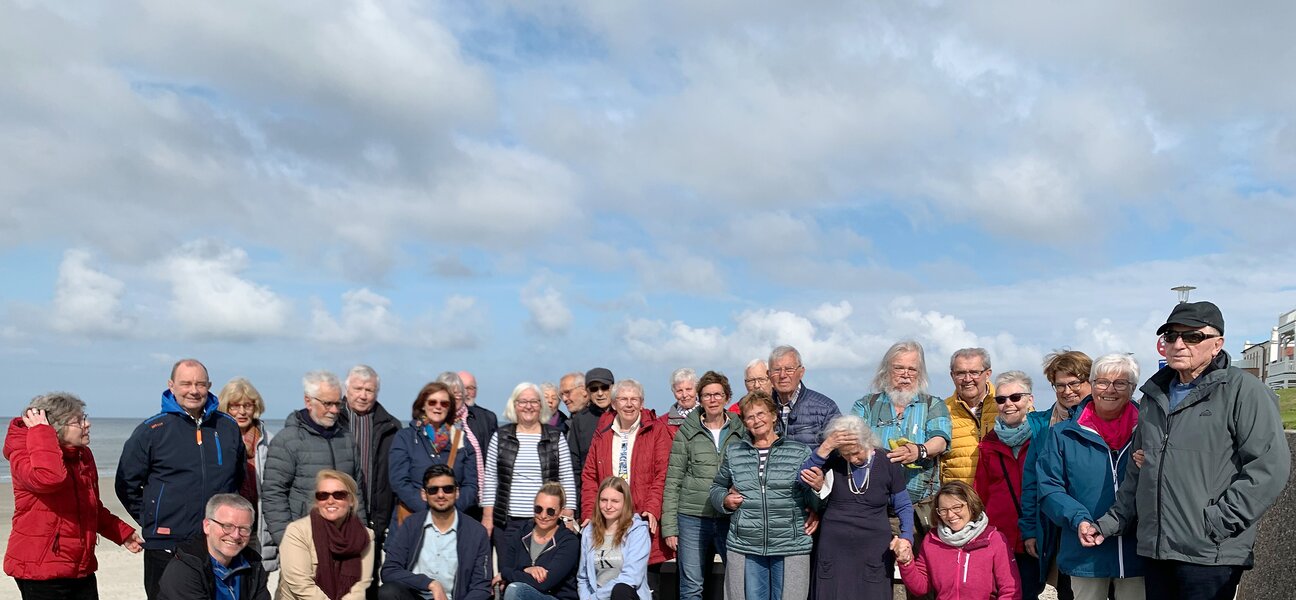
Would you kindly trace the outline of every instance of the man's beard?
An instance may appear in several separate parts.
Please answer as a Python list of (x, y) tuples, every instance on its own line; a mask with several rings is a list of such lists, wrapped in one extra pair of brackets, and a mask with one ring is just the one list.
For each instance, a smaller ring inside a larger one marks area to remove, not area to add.
[(892, 389), (889, 386), (884, 390), (894, 406), (902, 410), (907, 407), (918, 394), (917, 389), (901, 390)]

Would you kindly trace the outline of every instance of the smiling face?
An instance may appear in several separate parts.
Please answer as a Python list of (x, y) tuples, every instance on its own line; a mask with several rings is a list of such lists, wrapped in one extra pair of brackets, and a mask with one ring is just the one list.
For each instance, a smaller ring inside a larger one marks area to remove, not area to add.
[(1056, 402), (1060, 404), (1067, 409), (1073, 408), (1092, 393), (1092, 386), (1086, 377), (1081, 377), (1068, 373), (1057, 373), (1052, 383), (1055, 392)]
[(677, 404), (682, 408), (687, 409), (691, 409), (697, 404), (696, 385), (696, 381), (683, 381), (673, 385), (672, 392)]
[(556, 528), (560, 514), (563, 509), (558, 498), (550, 495), (541, 493), (537, 494), (534, 506), (541, 509), (535, 512), (534, 520), (536, 525), (534, 529), (544, 532), (552, 531)]
[(539, 422), (541, 411), (540, 403), (541, 399), (534, 389), (525, 389), (516, 398), (514, 406), (517, 418), (517, 422), (521, 425), (533, 425)]
[[(212, 519), (203, 519), (203, 528), (210, 554), (225, 566), (245, 548), (250, 538), (250, 530), (253, 524), (253, 512), (229, 506), (220, 506), (214, 511)], [(223, 527), (230, 527), (231, 531), (227, 534)]]
[(571, 376), (567, 376), (560, 380), (560, 390), (559, 395), (570, 414), (574, 414), (584, 408), (588, 403), (588, 393), (577, 377)]
[(729, 398), (725, 395), (724, 388), (720, 383), (711, 383), (702, 388), (701, 402), (704, 414), (708, 418), (714, 418), (724, 414)]
[(773, 387), (782, 398), (787, 398), (798, 388), (804, 374), (804, 368), (799, 364), (798, 357), (794, 354), (789, 352), (772, 361), (769, 367), (769, 374)]
[(957, 532), (967, 525), (971, 518), (971, 511), (966, 502), (956, 496), (948, 494), (943, 494), (938, 497), (936, 502), (938, 518), (953, 531)]
[(625, 499), (621, 492), (611, 487), (604, 489), (600, 492), (598, 502), (600, 512), (607, 523), (616, 523), (625, 508)]
[(1110, 420), (1120, 413), (1131, 400), (1135, 385), (1126, 374), (1119, 371), (1105, 371), (1097, 373), (1092, 383), (1093, 387), (1093, 403), (1094, 409), (1100, 417), (1106, 420)]
[(641, 416), (643, 405), (643, 398), (637, 392), (633, 386), (625, 385), (619, 391), (613, 402), (613, 406), (617, 413), (618, 420), (622, 427), (626, 428), (634, 424)]
[[(336, 479), (326, 478), (319, 482), (316, 488), (317, 496), (315, 509), (326, 521), (336, 522), (341, 520), (350, 514), (354, 505), (354, 501), (343, 482)], [(328, 497), (322, 501), (318, 499), (318, 493), (329, 493)], [(335, 497), (339, 491), (345, 497), (340, 499)]]
[(601, 408), (607, 408), (612, 401), (611, 390), (611, 385), (603, 382), (587, 382), (586, 387), (589, 401)]
[(1011, 398), (1016, 394), (1020, 394), (1028, 392), (1024, 386), (1016, 382), (1008, 382), (996, 387), (996, 403), (1000, 397), (1007, 397), (1006, 401), (998, 405), (998, 417), (1006, 426), (1015, 427), (1024, 422), (1029, 411), (1032, 396), (1028, 394), (1021, 396), (1015, 401)]
[(772, 387), (768, 372), (768, 365), (764, 363), (756, 363), (746, 370), (744, 375), (744, 383), (748, 393), (759, 389), (771, 394)]
[(200, 414), (206, 404), (209, 391), (211, 386), (206, 369), (197, 363), (183, 363), (178, 366), (172, 379), (168, 381), (168, 388), (182, 409), (191, 414), (196, 415)]
[(752, 438), (755, 439), (762, 439), (773, 433), (774, 414), (763, 404), (754, 404), (742, 413), (743, 422)]
[(951, 375), (959, 399), (971, 406), (976, 406), (982, 401), (987, 389), (986, 384), (990, 377), (991, 373), (990, 369), (985, 368), (983, 361), (978, 355), (970, 357), (958, 357), (953, 360)]
[[(432, 512), (443, 514), (454, 511), (454, 504), (458, 496), (458, 490), (453, 477), (443, 475), (430, 478), (426, 481), (424, 489), (420, 492)], [(446, 489), (452, 490), (447, 493)], [(433, 492), (428, 492), (429, 488)]]
[(424, 418), (425, 422), (437, 427), (445, 423), (449, 414), (450, 402), (451, 404), (450, 395), (445, 391), (435, 391), (429, 395), (424, 401)]

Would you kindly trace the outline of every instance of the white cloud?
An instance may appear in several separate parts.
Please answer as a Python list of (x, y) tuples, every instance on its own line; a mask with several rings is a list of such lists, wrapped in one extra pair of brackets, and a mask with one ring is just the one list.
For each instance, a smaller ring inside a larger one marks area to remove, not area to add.
[(247, 268), (249, 260), (246, 251), (209, 240), (186, 243), (160, 265), (159, 276), (171, 284), (171, 314), (186, 333), (194, 336), (233, 339), (248, 339), (282, 334), (291, 315), (292, 305), (268, 287), (241, 278), (239, 274)]
[(520, 291), (520, 300), (529, 313), (528, 326), (534, 330), (544, 334), (565, 334), (571, 327), (574, 320), (573, 314), (564, 301), (561, 293), (546, 281), (546, 276), (536, 276)]
[(121, 302), (126, 286), (124, 282), (93, 268), (90, 264), (91, 256), (89, 252), (79, 249), (70, 249), (65, 252), (59, 271), (52, 308), (51, 325), (58, 332), (79, 334), (117, 336), (129, 333), (135, 321), (123, 313)]
[(379, 347), (385, 346), (431, 348), (468, 348), (476, 346), (480, 340), (478, 332), (482, 322), (481, 314), (476, 305), (476, 299), (460, 295), (451, 295), (440, 308), (430, 306), (421, 314), (411, 317), (403, 317), (392, 309), (392, 300), (364, 287), (343, 292), (341, 312), (335, 318), (318, 300), (312, 311), (312, 322), (309, 338), (317, 342), (342, 346)]
[(321, 306), (316, 306), (312, 312), (312, 339), (326, 343), (345, 345), (388, 343), (398, 340), (400, 330), (399, 320), (390, 310), (391, 300), (364, 288), (344, 292), (340, 317), (336, 320)]

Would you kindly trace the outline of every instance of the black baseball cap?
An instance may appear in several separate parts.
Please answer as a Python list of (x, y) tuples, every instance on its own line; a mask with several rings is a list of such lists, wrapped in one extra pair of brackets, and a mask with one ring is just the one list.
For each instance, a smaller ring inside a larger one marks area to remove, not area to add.
[(1224, 334), (1224, 320), (1218, 307), (1213, 303), (1206, 301), (1183, 303), (1176, 305), (1163, 325), (1155, 332), (1159, 335), (1163, 334), (1172, 325), (1181, 325), (1196, 328), (1210, 326), (1214, 328), (1222, 335)]
[(585, 385), (587, 386), (591, 383), (603, 383), (609, 386), (613, 385), (615, 380), (612, 372), (606, 368), (598, 367), (590, 370), (585, 374)]

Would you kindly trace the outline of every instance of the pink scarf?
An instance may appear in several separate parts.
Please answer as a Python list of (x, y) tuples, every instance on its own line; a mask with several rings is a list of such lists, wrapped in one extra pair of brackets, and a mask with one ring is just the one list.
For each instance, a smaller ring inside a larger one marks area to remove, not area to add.
[[(478, 478), (478, 482), (484, 482), (484, 466), (485, 454), (479, 442), (468, 425), (467, 418), (469, 411), (468, 407), (466, 403), (459, 403), (455, 418), (455, 423), (460, 426), (475, 453), (476, 466)], [(482, 493), (485, 486), (479, 483), (478, 488), (478, 502), (482, 501)]]
[(1138, 409), (1132, 402), (1127, 403), (1120, 414), (1115, 419), (1108, 421), (1099, 417), (1094, 409), (1091, 401), (1084, 409), (1078, 420), (1078, 424), (1095, 430), (1103, 439), (1112, 450), (1121, 450), (1129, 441), (1138, 422)]

